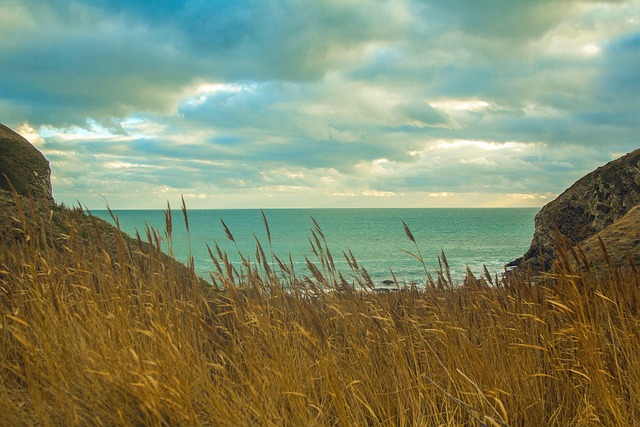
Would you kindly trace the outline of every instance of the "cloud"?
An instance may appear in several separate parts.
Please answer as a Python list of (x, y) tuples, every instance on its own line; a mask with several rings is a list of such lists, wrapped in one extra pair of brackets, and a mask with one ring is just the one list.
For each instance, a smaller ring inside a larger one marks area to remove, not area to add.
[(566, 14), (578, 7), (576, 2), (558, 2), (551, 0), (546, 0), (533, 2), (525, 0), (480, 0), (476, 1), (460, 0), (439, 0), (428, 2), (423, 12), (444, 20), (449, 27), (464, 31), (475, 36), (498, 38), (502, 41), (514, 41), (519, 42), (540, 36), (563, 20)]
[(640, 1), (386, 0), (315, 1), (303, 6), (295, 0), (259, 1), (188, 0), (163, 2), (99, 0), (91, 2), (18, 0), (0, 0), (0, 118), (31, 138), (52, 162), (55, 196), (66, 201), (82, 197), (102, 206), (98, 193), (114, 198), (123, 206), (157, 206), (155, 202), (183, 192), (205, 207), (214, 200), (232, 206), (287, 205), (373, 205), (383, 199), (406, 205), (479, 201), (493, 193), (495, 203), (539, 204), (612, 156), (637, 148), (638, 120)]
[(12, 38), (13, 43), (0, 43), (0, 88), (4, 98), (29, 109), (32, 123), (77, 123), (88, 116), (98, 119), (124, 116), (140, 111), (172, 113), (186, 88), (199, 80), (237, 81), (319, 81), (329, 71), (355, 60), (373, 43), (395, 37), (403, 22), (402, 8), (390, 1), (380, 1), (375, 9), (362, 2), (317, 1), (302, 7), (295, 1), (264, 2), (260, 1), (229, 2), (221, 1), (204, 2), (196, 1), (166, 2), (151, 6), (146, 2), (99, 1), (90, 3), (80, 3), (64, 0), (46, 4), (30, 0), (19, 3), (5, 0), (1, 6), (4, 16), (15, 18), (17, 22), (1, 30), (5, 40)]

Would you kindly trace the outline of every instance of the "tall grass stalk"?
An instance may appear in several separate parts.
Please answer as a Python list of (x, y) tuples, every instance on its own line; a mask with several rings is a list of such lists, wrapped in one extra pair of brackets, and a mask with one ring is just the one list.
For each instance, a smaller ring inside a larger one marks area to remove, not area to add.
[[(460, 426), (579, 425), (627, 426), (640, 425), (640, 285), (636, 271), (587, 271), (565, 262), (540, 278), (525, 272), (495, 279), (467, 276), (463, 285), (405, 289), (384, 293), (363, 291), (370, 280), (351, 254), (344, 254), (351, 271), (350, 283), (336, 269), (320, 228), (314, 228), (311, 240), (318, 259), (309, 261), (310, 275), (298, 275), (292, 264), (273, 255), (276, 264), (265, 262), (267, 256), (259, 241), (255, 263), (246, 254), (236, 266), (214, 241), (209, 248), (216, 269), (212, 275), (219, 287), (204, 285), (191, 270), (170, 263), (161, 251), (159, 232), (146, 229), (146, 239), (129, 239), (76, 210), (41, 205), (16, 197), (14, 213), (5, 221), (0, 248), (0, 425), (431, 425)], [(442, 257), (444, 279), (447, 283), (446, 258)]]

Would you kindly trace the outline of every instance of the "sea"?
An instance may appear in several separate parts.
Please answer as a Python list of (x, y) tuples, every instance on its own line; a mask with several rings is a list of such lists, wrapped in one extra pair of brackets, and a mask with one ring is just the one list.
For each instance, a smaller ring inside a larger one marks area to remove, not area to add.
[[(358, 263), (366, 269), (377, 288), (390, 287), (384, 283), (394, 276), (402, 283), (422, 286), (426, 281), (424, 266), (412, 254), (423, 257), (429, 274), (435, 277), (441, 255), (445, 254), (453, 281), (461, 284), (469, 268), (475, 276), (484, 275), (484, 266), (494, 276), (503, 274), (507, 263), (523, 255), (529, 247), (534, 229), (534, 218), (538, 208), (359, 208), (341, 209), (267, 209), (263, 211), (268, 223), (271, 240), (270, 245), (262, 213), (259, 209), (188, 210), (189, 233), (181, 210), (172, 210), (172, 255), (180, 261), (186, 262), (191, 252), (197, 273), (209, 282), (215, 267), (206, 248), (215, 242), (225, 251), (233, 262), (240, 262), (238, 251), (248, 258), (256, 259), (256, 240), (260, 242), (270, 260), (270, 250), (282, 260), (293, 260), (297, 274), (311, 276), (306, 266), (306, 259), (316, 263), (310, 240), (317, 223), (326, 241), (337, 268), (348, 280), (354, 276), (343, 254), (351, 252)], [(157, 229), (165, 237), (165, 210), (115, 210), (121, 229), (133, 237), (137, 231), (144, 240), (146, 226)], [(91, 213), (114, 224), (109, 211), (102, 210)], [(230, 240), (223, 225), (224, 221), (234, 240)], [(404, 223), (410, 231), (415, 243), (408, 237)], [(166, 238), (162, 249), (169, 251)]]

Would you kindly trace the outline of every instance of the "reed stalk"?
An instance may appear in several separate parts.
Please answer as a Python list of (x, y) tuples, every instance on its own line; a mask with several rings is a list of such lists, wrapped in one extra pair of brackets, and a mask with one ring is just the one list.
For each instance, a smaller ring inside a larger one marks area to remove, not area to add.
[[(173, 265), (161, 251), (160, 232), (147, 228), (145, 238), (130, 239), (96, 219), (74, 210), (45, 206), (16, 197), (14, 212), (1, 223), (5, 237), (0, 242), (0, 425), (442, 425), (457, 426), (580, 425), (631, 426), (640, 424), (640, 285), (636, 269), (589, 271), (579, 265), (563, 262), (542, 277), (530, 274), (476, 278), (469, 272), (464, 284), (452, 285), (444, 255), (437, 285), (382, 293), (367, 290), (368, 276), (351, 253), (343, 253), (350, 268), (350, 282), (337, 270), (320, 227), (313, 228), (311, 239), (317, 258), (308, 260), (309, 274), (296, 272), (292, 262), (273, 254), (268, 230), (270, 259), (257, 239), (256, 263), (246, 254), (236, 266), (214, 241), (208, 249), (217, 269), (212, 274), (219, 287), (204, 284), (194, 273), (192, 262), (186, 269)], [(166, 235), (171, 236), (171, 218), (167, 215)], [(416, 243), (416, 259), (425, 265)], [(234, 240), (226, 224), (225, 235)]]

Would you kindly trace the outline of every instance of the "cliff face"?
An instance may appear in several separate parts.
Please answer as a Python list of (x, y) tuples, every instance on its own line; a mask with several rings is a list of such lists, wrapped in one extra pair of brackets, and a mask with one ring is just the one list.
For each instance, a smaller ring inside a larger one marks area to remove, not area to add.
[(516, 265), (525, 260), (534, 268), (548, 267), (555, 256), (555, 237), (558, 231), (568, 238), (571, 244), (575, 245), (602, 231), (621, 218), (635, 206), (640, 204), (640, 148), (609, 163), (584, 176), (554, 200), (543, 207), (535, 218), (535, 230), (530, 248), (522, 258), (509, 264)]
[(52, 190), (50, 178), (51, 173), (48, 161), (38, 150), (25, 139), (6, 126), (0, 124), (0, 189), (11, 191), (10, 181), (18, 194), (25, 196), (31, 195), (37, 198), (42, 198), (53, 201)]

